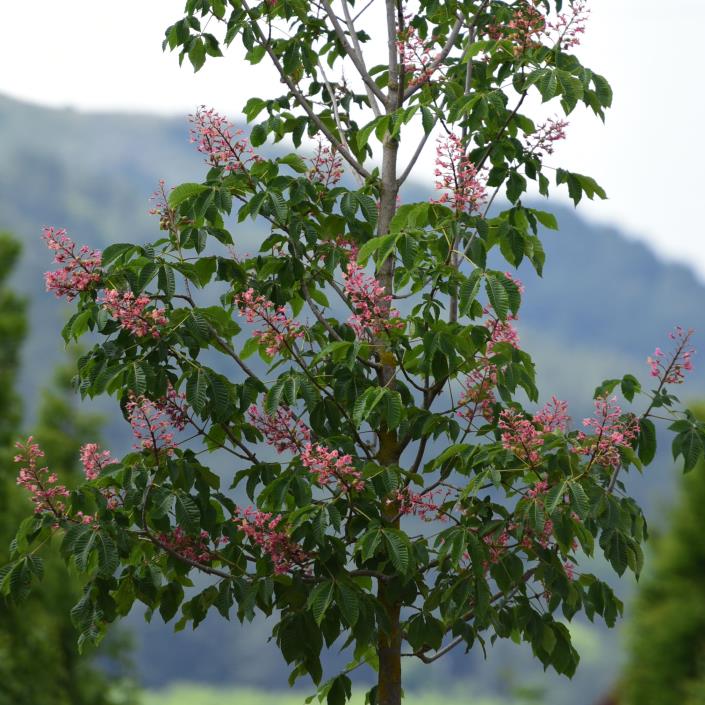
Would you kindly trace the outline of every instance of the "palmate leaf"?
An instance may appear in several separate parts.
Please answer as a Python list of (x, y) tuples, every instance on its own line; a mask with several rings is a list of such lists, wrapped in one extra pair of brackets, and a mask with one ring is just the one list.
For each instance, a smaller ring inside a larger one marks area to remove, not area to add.
[(320, 624), (326, 612), (332, 601), (334, 589), (334, 583), (327, 581), (316, 586), (310, 594), (307, 604), (312, 613), (317, 624)]

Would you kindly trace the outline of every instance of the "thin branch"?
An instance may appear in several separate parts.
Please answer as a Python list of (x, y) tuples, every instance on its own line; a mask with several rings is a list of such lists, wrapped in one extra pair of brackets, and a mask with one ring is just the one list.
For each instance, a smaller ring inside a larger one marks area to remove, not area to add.
[[(347, 26), (350, 34), (354, 49), (358, 54), (362, 68), (369, 76), (365, 63), (363, 52), (362, 52), (354, 25), (355, 20), (351, 18), (349, 11), (347, 0), (342, 0), (343, 10)], [(375, 117), (379, 117), (381, 112), (375, 98), (375, 94), (370, 86), (365, 81), (365, 87), (370, 105)], [(356, 19), (362, 13), (359, 13)], [(381, 103), (384, 105), (384, 101)]]
[(286, 85), (309, 117), (354, 170), (366, 179), (370, 177), (370, 173), (362, 165), (330, 130), (314, 111), (312, 105), (301, 92), (285, 70), (262, 31), (246, 1), (242, 0), (242, 6), (248, 14), (252, 26), (278, 72)]
[[(357, 44), (358, 49), (350, 44), (347, 40), (344, 30), (333, 10), (329, 0), (324, 0), (324, 8), (330, 20), (336, 34), (345, 52), (350, 58), (367, 88), (373, 95), (379, 99), (383, 106), (386, 106), (386, 101), (384, 95), (366, 69), (362, 55), (359, 51), (359, 45), (353, 28), (352, 34), (353, 42)], [(377, 116), (379, 108), (374, 101), (371, 106)], [(346, 4), (347, 0), (343, 0), (344, 9), (346, 10), (346, 22), (347, 20), (347, 9)]]

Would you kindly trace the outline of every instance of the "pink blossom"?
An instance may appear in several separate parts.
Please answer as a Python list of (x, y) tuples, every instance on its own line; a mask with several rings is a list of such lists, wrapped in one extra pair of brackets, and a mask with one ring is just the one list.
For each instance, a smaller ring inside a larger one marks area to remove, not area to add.
[(412, 14), (403, 14), (406, 26), (403, 30), (397, 32), (396, 46), (399, 53), (400, 64), (406, 73), (410, 75), (408, 86), (416, 86), (433, 79), (440, 71), (440, 63), (434, 67), (434, 62), (440, 57), (440, 52), (432, 54), (433, 43), (422, 40), (416, 28), (408, 23), (412, 18)]
[(208, 532), (202, 529), (197, 537), (188, 535), (182, 528), (177, 526), (169, 533), (163, 533), (158, 536), (158, 541), (165, 547), (170, 550), (175, 552), (188, 560), (199, 563), (208, 563), (212, 558), (212, 553), (209, 547), (210, 538)]
[(301, 566), (310, 556), (296, 543), (289, 536), (281, 525), (282, 515), (273, 516), (271, 512), (263, 512), (249, 507), (243, 510), (238, 509), (236, 513), (243, 516), (236, 516), (233, 520), (253, 543), (261, 549), (264, 554), (269, 556), (274, 566), (274, 574), (283, 574), (291, 571), (297, 566)]
[[(495, 536), (489, 534), (483, 537), (483, 541), (489, 548), (489, 563), (495, 564), (499, 562), (506, 551), (506, 546), (510, 539), (510, 535), (507, 530), (503, 530), (499, 535)], [(489, 566), (485, 565), (485, 571)]]
[(329, 486), (334, 480), (343, 491), (355, 490), (360, 491), (364, 489), (365, 484), (361, 474), (352, 464), (352, 457), (348, 454), (342, 455), (336, 450), (330, 450), (323, 445), (306, 443), (301, 453), (301, 460), (304, 467), (315, 476), (318, 483), (323, 486)]
[(431, 199), (432, 203), (446, 204), (455, 209), (456, 213), (466, 212), (470, 213), (478, 211), (485, 202), (487, 197), (485, 187), (478, 177), (478, 171), (474, 164), (466, 157), (464, 147), (460, 139), (456, 135), (451, 133), (445, 138), (439, 138), (436, 149), (435, 188), (445, 192), (436, 200)]
[(235, 300), (240, 310), (240, 314), (248, 323), (261, 322), (266, 327), (254, 331), (253, 336), (260, 344), (265, 346), (267, 355), (271, 357), (284, 348), (290, 348), (296, 339), (304, 337), (305, 334), (301, 324), (287, 317), (285, 307), (276, 305), (261, 295), (256, 295), (253, 288), (236, 295)]
[(527, 137), (527, 146), (531, 153), (541, 157), (545, 154), (552, 155), (555, 150), (555, 142), (565, 139), (566, 135), (565, 131), (569, 124), (568, 121), (551, 118), (537, 127), (536, 131)]
[(639, 420), (632, 415), (623, 420), (622, 415), (622, 410), (616, 403), (616, 397), (610, 398), (599, 398), (595, 401), (596, 417), (583, 419), (583, 426), (594, 430), (594, 435), (588, 435), (583, 432), (578, 433), (578, 445), (571, 450), (578, 454), (591, 456), (591, 462), (604, 466), (619, 467), (621, 460), (618, 448), (628, 447), (638, 434), (639, 430)]
[(49, 473), (48, 467), (38, 467), (38, 460), (44, 457), (44, 453), (34, 441), (30, 435), (25, 442), (16, 442), (15, 447), (20, 451), (14, 458), (15, 463), (21, 464), (17, 478), (17, 484), (23, 487), (30, 493), (31, 499), (35, 506), (35, 513), (50, 512), (58, 518), (65, 514), (65, 506), (61, 498), (68, 497), (70, 493), (64, 485), (58, 484), (58, 476), (54, 473)]
[(317, 137), (317, 145), (314, 157), (310, 159), (311, 167), (307, 175), (308, 180), (314, 183), (318, 183), (326, 187), (330, 187), (336, 185), (342, 177), (343, 173), (343, 161), (336, 150), (320, 133)]
[(245, 170), (249, 164), (260, 160), (243, 136), (243, 131), (234, 127), (226, 118), (212, 109), (207, 109), (201, 105), (194, 114), (188, 117), (192, 124), (190, 141), (196, 144), (198, 151), (205, 155), (207, 163), (214, 167), (223, 167), (225, 171), (235, 172)]
[(126, 408), (134, 437), (139, 441), (133, 447), (138, 450), (151, 450), (156, 452), (165, 451), (169, 456), (176, 446), (174, 431), (182, 431), (189, 419), (183, 401), (184, 395), (171, 390), (167, 392), (166, 396), (155, 402), (142, 395), (138, 396), (130, 393)]
[(81, 292), (85, 291), (100, 281), (101, 275), (102, 253), (97, 250), (91, 250), (85, 245), (76, 250), (76, 245), (67, 235), (65, 229), (56, 229), (52, 227), (46, 227), (43, 231), (43, 237), (49, 249), (55, 252), (54, 262), (64, 266), (53, 272), (45, 272), (46, 290), (54, 292), (57, 297), (66, 297), (67, 301), (71, 301)]
[(371, 339), (383, 332), (388, 332), (393, 329), (404, 329), (404, 322), (399, 320), (400, 314), (397, 309), (390, 308), (391, 295), (387, 294), (376, 278), (364, 272), (364, 270), (356, 261), (352, 260), (347, 264), (346, 271), (343, 275), (345, 291), (356, 312), (348, 319), (348, 324), (359, 338)]
[(547, 482), (542, 480), (534, 484), (532, 488), (527, 491), (527, 494), (530, 498), (535, 499), (540, 496), (544, 494), (548, 491), (549, 486)]
[(659, 379), (662, 384), (679, 384), (683, 382), (686, 373), (693, 370), (692, 357), (696, 351), (689, 342), (693, 334), (693, 329), (686, 331), (678, 325), (668, 336), (675, 343), (674, 348), (669, 354), (664, 353), (659, 347), (655, 348), (654, 357), (648, 357), (647, 361), (651, 368), (651, 375)]
[(532, 465), (538, 463), (540, 459), (539, 450), (544, 443), (543, 435), (536, 429), (533, 423), (524, 417), (522, 413), (512, 409), (507, 409), (501, 412), (498, 426), (503, 432), (501, 436), (502, 447), (514, 453), (520, 459)]
[(543, 408), (536, 413), (533, 418), (533, 422), (539, 426), (545, 433), (550, 433), (558, 431), (563, 432), (567, 429), (570, 419), (567, 412), (568, 408), (567, 402), (560, 400), (554, 395), (549, 402), (546, 403)]
[(575, 568), (574, 564), (570, 561), (565, 561), (563, 565), (566, 576), (569, 582), (574, 581), (575, 577)]
[(148, 310), (148, 308), (153, 302), (151, 298), (144, 294), (136, 297), (131, 291), (121, 292), (115, 289), (107, 289), (102, 295), (100, 302), (105, 310), (119, 323), (121, 327), (139, 337), (149, 335), (157, 340), (161, 334), (160, 327), (165, 326), (168, 322), (164, 308), (154, 307)]
[(310, 441), (311, 435), (310, 430), (301, 419), (297, 418), (289, 407), (278, 407), (273, 415), (264, 414), (253, 404), (248, 410), (249, 422), (264, 435), (265, 441), (276, 449), (278, 453), (289, 451), (295, 453), (300, 452), (306, 442)]
[(399, 508), (399, 513), (403, 515), (413, 515), (418, 517), (424, 521), (445, 520), (446, 518), (441, 512), (441, 507), (448, 497), (450, 490), (441, 488), (437, 488), (419, 493), (414, 492), (408, 487), (398, 490), (388, 502), (397, 501)]
[(587, 2), (580, 0), (575, 0), (569, 4), (569, 12), (560, 13), (555, 21), (548, 22), (547, 26), (554, 44), (558, 44), (564, 51), (579, 45), (589, 17), (590, 11), (587, 7)]
[(80, 449), (80, 458), (86, 479), (90, 481), (98, 478), (100, 474), (108, 465), (118, 463), (116, 459), (112, 458), (109, 450), (100, 451), (98, 444), (92, 443), (86, 443)]

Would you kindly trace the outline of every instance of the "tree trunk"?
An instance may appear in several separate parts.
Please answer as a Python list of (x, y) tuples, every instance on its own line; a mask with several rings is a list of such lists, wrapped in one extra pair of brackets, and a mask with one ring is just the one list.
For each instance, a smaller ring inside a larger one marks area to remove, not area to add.
[(379, 663), (377, 701), (378, 705), (401, 705), (401, 647), (400, 608), (399, 604), (389, 604), (386, 599), (385, 586), (381, 582), (378, 595), (380, 600), (385, 606), (390, 625), (389, 632), (380, 634), (378, 645), (378, 651)]

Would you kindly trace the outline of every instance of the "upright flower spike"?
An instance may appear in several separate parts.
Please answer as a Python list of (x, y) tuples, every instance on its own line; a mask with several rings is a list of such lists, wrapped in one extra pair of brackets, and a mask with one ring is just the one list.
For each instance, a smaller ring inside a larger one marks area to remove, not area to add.
[(118, 463), (116, 459), (112, 458), (109, 450), (100, 450), (98, 444), (94, 443), (86, 443), (80, 449), (80, 460), (83, 467), (86, 479), (90, 481), (98, 478), (103, 470), (109, 465)]
[(248, 507), (243, 510), (239, 508), (233, 520), (250, 540), (254, 544), (259, 547), (261, 551), (271, 559), (275, 574), (279, 575), (291, 572), (296, 568), (301, 567), (309, 558), (308, 554), (295, 542), (288, 535), (282, 523), (283, 519), (281, 514), (275, 516), (270, 512), (265, 512)]
[(221, 167), (227, 172), (245, 171), (249, 165), (259, 160), (241, 129), (236, 129), (228, 119), (211, 108), (200, 106), (194, 114), (188, 117), (192, 124), (191, 133), (191, 142), (197, 145), (197, 150), (205, 156), (208, 163), (214, 167)]
[(120, 325), (124, 329), (139, 337), (149, 336), (155, 339), (161, 338), (161, 328), (168, 323), (164, 307), (153, 306), (153, 300), (148, 296), (144, 294), (136, 296), (130, 291), (121, 292), (115, 289), (106, 289), (99, 300), (103, 307)]
[(430, 202), (448, 205), (458, 213), (471, 213), (479, 211), (487, 198), (485, 187), (479, 177), (477, 168), (466, 156), (462, 142), (455, 134), (451, 133), (447, 137), (439, 138), (436, 148), (435, 188), (443, 193), (439, 198)]
[(183, 395), (179, 395), (174, 390), (171, 394), (155, 402), (142, 395), (138, 396), (131, 393), (125, 406), (134, 437), (138, 441), (133, 447), (137, 450), (148, 450), (158, 453), (163, 452), (170, 456), (177, 444), (175, 438), (175, 432), (183, 430), (188, 422), (188, 418), (183, 401)]
[(304, 337), (305, 333), (301, 324), (288, 317), (285, 307), (276, 305), (265, 297), (255, 293), (254, 289), (250, 288), (244, 292), (236, 295), (235, 299), (241, 314), (248, 323), (263, 323), (264, 327), (254, 331), (253, 336), (261, 345), (265, 346), (266, 354), (272, 357), (283, 349), (289, 349), (297, 339)]
[(501, 412), (498, 427), (503, 431), (501, 435), (502, 446), (530, 465), (536, 465), (540, 460), (540, 450), (544, 443), (544, 438), (531, 421), (524, 417), (521, 413), (510, 408)]
[(249, 422), (262, 433), (267, 443), (272, 446), (280, 453), (287, 451), (294, 453), (300, 452), (311, 437), (310, 429), (301, 420), (296, 417), (291, 409), (287, 407), (280, 406), (272, 416), (262, 413), (256, 405), (251, 405), (248, 410)]
[(43, 229), (43, 237), (48, 248), (55, 252), (54, 262), (63, 265), (59, 270), (45, 273), (45, 282), (47, 291), (53, 292), (57, 297), (64, 297), (70, 302), (82, 292), (98, 284), (101, 278), (102, 253), (98, 250), (92, 250), (85, 245), (77, 249), (76, 244), (69, 238), (65, 229), (56, 229), (51, 226)]
[(618, 468), (621, 463), (619, 448), (630, 446), (639, 433), (639, 420), (634, 416), (623, 418), (622, 408), (616, 404), (616, 396), (595, 399), (595, 406), (596, 416), (592, 418), (584, 418), (583, 427), (593, 429), (593, 434), (589, 435), (584, 432), (578, 433), (578, 445), (572, 449), (574, 453), (590, 456), (590, 462), (601, 466)]
[(343, 160), (333, 146), (320, 133), (316, 137), (317, 143), (316, 150), (313, 157), (310, 159), (311, 167), (307, 175), (309, 181), (320, 184), (327, 188), (334, 186), (339, 182), (343, 175)]
[(529, 151), (542, 158), (545, 154), (552, 155), (555, 150), (555, 143), (566, 139), (566, 130), (569, 124), (566, 120), (562, 120), (555, 118), (549, 118), (547, 121), (539, 125), (534, 133), (530, 134), (526, 140)]
[(400, 63), (409, 77), (408, 86), (416, 86), (434, 79), (440, 72), (440, 65), (433, 66), (440, 53), (432, 54), (432, 43), (422, 40), (416, 28), (410, 22), (412, 14), (404, 12), (404, 28), (397, 32), (397, 39), (396, 44), (400, 59)]
[(35, 513), (50, 513), (59, 518), (65, 514), (66, 507), (63, 501), (70, 494), (67, 488), (58, 482), (57, 474), (49, 471), (48, 467), (39, 467), (39, 461), (45, 454), (30, 435), (25, 442), (18, 442), (14, 445), (20, 452), (14, 456), (14, 462), (20, 465), (16, 483), (25, 488), (29, 493), (31, 499), (35, 506)]
[(332, 482), (336, 482), (343, 492), (353, 490), (360, 491), (364, 489), (365, 485), (361, 472), (355, 469), (352, 463), (352, 457), (348, 454), (341, 455), (337, 450), (330, 450), (323, 445), (306, 443), (301, 453), (301, 460), (304, 467), (315, 476), (318, 483), (323, 486), (329, 486)]
[(685, 373), (693, 370), (692, 356), (696, 353), (690, 342), (693, 334), (693, 329), (686, 331), (678, 325), (669, 335), (669, 339), (674, 342), (674, 348), (667, 354), (658, 346), (655, 350), (653, 357), (648, 357), (647, 361), (651, 369), (651, 375), (656, 378), (663, 384), (679, 384), (684, 381)]

